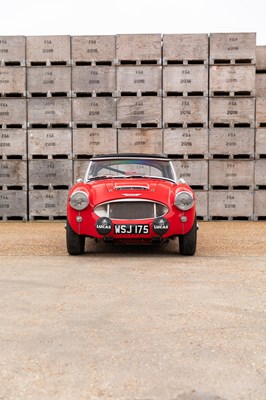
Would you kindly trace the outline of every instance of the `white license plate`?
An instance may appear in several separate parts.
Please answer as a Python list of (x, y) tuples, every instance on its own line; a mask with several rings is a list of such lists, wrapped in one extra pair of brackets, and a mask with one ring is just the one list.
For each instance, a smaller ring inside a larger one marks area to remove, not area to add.
[(116, 224), (114, 227), (114, 233), (117, 234), (149, 234), (149, 225), (141, 224)]

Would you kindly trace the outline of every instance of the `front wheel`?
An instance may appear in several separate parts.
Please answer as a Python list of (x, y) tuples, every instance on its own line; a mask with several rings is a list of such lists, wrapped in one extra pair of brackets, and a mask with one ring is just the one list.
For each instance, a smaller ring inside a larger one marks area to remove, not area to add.
[(70, 255), (79, 255), (84, 253), (85, 243), (85, 236), (80, 235), (76, 234), (72, 228), (71, 227), (68, 221), (67, 220), (66, 229), (66, 238), (67, 250)]
[(194, 255), (196, 251), (197, 237), (197, 225), (196, 216), (194, 222), (194, 223), (190, 231), (184, 235), (180, 236), (179, 239), (179, 250), (181, 255), (192, 256)]

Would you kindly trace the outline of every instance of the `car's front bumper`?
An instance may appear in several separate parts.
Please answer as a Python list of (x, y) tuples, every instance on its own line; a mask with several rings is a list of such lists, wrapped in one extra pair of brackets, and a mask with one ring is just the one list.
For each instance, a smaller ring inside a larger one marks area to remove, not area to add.
[(195, 217), (195, 207), (187, 211), (183, 212), (175, 208), (172, 209), (162, 218), (139, 220), (120, 220), (116, 219), (100, 218), (88, 207), (87, 209), (80, 212), (74, 210), (70, 208), (68, 211), (68, 220), (73, 230), (78, 234), (104, 241), (118, 241), (131, 242), (129, 241), (154, 242), (163, 241), (167, 239), (183, 235), (190, 231), (193, 225)]

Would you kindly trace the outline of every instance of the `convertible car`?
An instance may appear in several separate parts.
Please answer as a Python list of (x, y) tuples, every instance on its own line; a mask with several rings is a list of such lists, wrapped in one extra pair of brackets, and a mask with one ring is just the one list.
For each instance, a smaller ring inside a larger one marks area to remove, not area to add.
[(122, 154), (120, 155), (106, 155), (93, 157), (89, 163), (84, 180), (79, 179), (69, 192), (67, 202), (66, 240), (68, 254), (73, 255), (83, 254), (85, 247), (85, 238), (90, 238), (104, 242), (126, 244), (153, 244), (165, 242), (171, 239), (179, 238), (179, 254), (191, 256), (196, 252), (197, 230), (195, 194), (182, 178), (178, 182), (171, 160), (166, 157), (136, 154)]

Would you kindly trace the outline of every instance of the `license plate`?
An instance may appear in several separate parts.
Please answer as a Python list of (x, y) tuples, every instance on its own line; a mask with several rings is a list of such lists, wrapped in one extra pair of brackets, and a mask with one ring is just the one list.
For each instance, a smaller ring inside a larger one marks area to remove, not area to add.
[(149, 234), (149, 225), (137, 224), (116, 224), (114, 227), (114, 233), (117, 234)]

